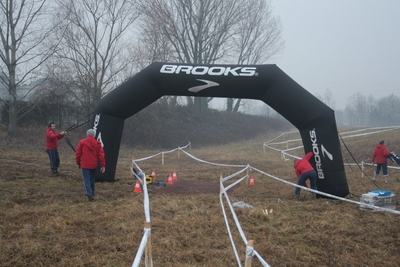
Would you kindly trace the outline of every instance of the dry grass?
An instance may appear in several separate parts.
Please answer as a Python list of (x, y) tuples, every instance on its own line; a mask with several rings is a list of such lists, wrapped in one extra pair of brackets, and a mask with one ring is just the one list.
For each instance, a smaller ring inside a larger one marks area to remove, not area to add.
[[(130, 170), (132, 157), (139, 158), (155, 154), (160, 151), (121, 149), (115, 183), (96, 183), (97, 196), (95, 202), (88, 202), (85, 197), (80, 174), (74, 163), (74, 154), (63, 142), (60, 149), (62, 176), (56, 178), (49, 176), (48, 159), (42, 148), (24, 145), (2, 146), (0, 158), (0, 221), (0, 266), (131, 266), (142, 237), (144, 223), (143, 194), (133, 193), (134, 181)], [(312, 201), (308, 192), (302, 191), (301, 202), (292, 200), (294, 188), (254, 172), (256, 186), (252, 187), (243, 184), (230, 194), (232, 202), (239, 200), (253, 205), (254, 209), (236, 209), (237, 214), (247, 238), (253, 240), (255, 249), (272, 266), (399, 266), (400, 228), (400, 216), (391, 213), (363, 211), (355, 204), (320, 199)], [(184, 195), (165, 194), (150, 186), (150, 196), (152, 231), (152, 249), (154, 266), (237, 266), (224, 221), (218, 194)], [(263, 151), (262, 144), (278, 134), (234, 144), (203, 148), (196, 148), (194, 143), (190, 153), (199, 158), (212, 162), (235, 164), (247, 164), (284, 179), (296, 182), (291, 161), (282, 161), (277, 151)], [(218, 181), (221, 174), (227, 176), (238, 168), (216, 167), (194, 161), (181, 154), (174, 153), (165, 155), (165, 165), (161, 166), (161, 157), (140, 163), (140, 167), (148, 173), (155, 168), (159, 180), (166, 181), (169, 173), (176, 169), (179, 179), (194, 181)], [(398, 130), (381, 134), (345, 140), (347, 146), (358, 162), (369, 162), (372, 151), (379, 139), (388, 139), (388, 149), (400, 152)], [(399, 170), (390, 170), (390, 183), (386, 186), (380, 178), (376, 187), (367, 177), (361, 178), (360, 169), (345, 167), (353, 200), (359, 200), (360, 195), (378, 187), (393, 191), (397, 196), (400, 190)], [(245, 247), (232, 222), (230, 222), (237, 247), (243, 258)], [(342, 146), (343, 156), (351, 162), (350, 154)], [(263, 214), (262, 209), (274, 210), (269, 216)], [(366, 167), (366, 174), (373, 173), (372, 167)], [(261, 266), (255, 257), (252, 266)]]

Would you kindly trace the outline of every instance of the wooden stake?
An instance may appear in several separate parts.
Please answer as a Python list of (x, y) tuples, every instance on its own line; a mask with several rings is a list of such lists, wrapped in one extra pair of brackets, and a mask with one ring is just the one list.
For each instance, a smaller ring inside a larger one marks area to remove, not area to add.
[(150, 234), (147, 241), (145, 251), (145, 266), (153, 266), (152, 259), (152, 252), (151, 235), (151, 226), (150, 222), (145, 222), (144, 227), (145, 228), (150, 229)]
[(361, 176), (363, 179), (364, 175), (364, 163), (362, 160), (361, 165), (361, 170), (362, 168)]
[(247, 244), (246, 250), (245, 267), (251, 267), (252, 263), (253, 251), (253, 245), (254, 241), (253, 240), (249, 240)]

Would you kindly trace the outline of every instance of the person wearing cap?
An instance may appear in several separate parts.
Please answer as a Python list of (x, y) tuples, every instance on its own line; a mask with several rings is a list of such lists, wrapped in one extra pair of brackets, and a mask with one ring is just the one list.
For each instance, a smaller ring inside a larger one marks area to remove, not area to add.
[(86, 133), (87, 137), (83, 139), (79, 142), (77, 146), (75, 155), (76, 159), (76, 163), (81, 170), (83, 179), (85, 192), (87, 197), (89, 201), (93, 201), (95, 194), (95, 178), (96, 170), (100, 161), (100, 171), (104, 174), (106, 164), (104, 151), (102, 145), (99, 141), (95, 139), (96, 131), (92, 129), (88, 129)]
[[(310, 181), (310, 185), (311, 189), (316, 190), (317, 190), (316, 182), (317, 180), (317, 176), (316, 172), (312, 166), (309, 162), (310, 158), (313, 156), (313, 152), (308, 152), (303, 158), (294, 160), (294, 167), (296, 175), (298, 178), (298, 185), (304, 185), (307, 179), (311, 180)], [(298, 200), (302, 188), (296, 187), (295, 192), (295, 199)], [(313, 192), (312, 195), (313, 199), (316, 199), (316, 193)]]
[(50, 122), (46, 131), (46, 151), (49, 157), (50, 163), (50, 168), (53, 176), (59, 176), (58, 170), (60, 162), (59, 154), (58, 149), (58, 140), (64, 137), (67, 132), (63, 131), (61, 133), (57, 133), (55, 129), (56, 127), (55, 123), (54, 122)]
[(385, 180), (385, 183), (388, 183), (388, 177), (387, 162), (387, 158), (393, 153), (388, 152), (388, 151), (385, 145), (385, 140), (381, 140), (374, 150), (372, 157), (372, 164), (373, 166), (376, 160), (376, 169), (374, 173), (374, 177), (372, 180), (374, 183), (376, 180), (376, 178), (382, 168), (382, 170), (383, 176)]

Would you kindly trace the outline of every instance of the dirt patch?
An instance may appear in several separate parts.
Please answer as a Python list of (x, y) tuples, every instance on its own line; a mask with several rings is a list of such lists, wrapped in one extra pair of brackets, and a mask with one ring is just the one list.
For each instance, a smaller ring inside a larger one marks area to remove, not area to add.
[[(174, 194), (184, 195), (205, 194), (220, 194), (220, 183), (218, 182), (191, 181), (185, 180), (175, 180), (172, 185), (167, 184), (165, 187), (157, 187), (157, 193)], [(240, 185), (237, 185), (229, 190), (233, 190)]]

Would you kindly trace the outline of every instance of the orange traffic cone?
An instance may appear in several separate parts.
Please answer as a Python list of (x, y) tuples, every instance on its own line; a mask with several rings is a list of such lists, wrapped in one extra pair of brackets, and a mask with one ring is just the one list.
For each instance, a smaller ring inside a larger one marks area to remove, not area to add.
[(249, 185), (252, 186), (254, 186), (255, 185), (254, 176), (251, 176), (250, 179)]
[(153, 168), (151, 175), (153, 178), (154, 181), (156, 178), (156, 174), (154, 169)]
[(174, 170), (172, 175), (172, 179), (175, 180), (177, 180), (177, 175), (175, 170)]
[(140, 183), (139, 180), (136, 180), (136, 184), (134, 190), (131, 192), (140, 193), (142, 192), (140, 187)]
[(172, 185), (173, 184), (173, 180), (171, 175), (170, 173), (168, 179), (167, 184)]

